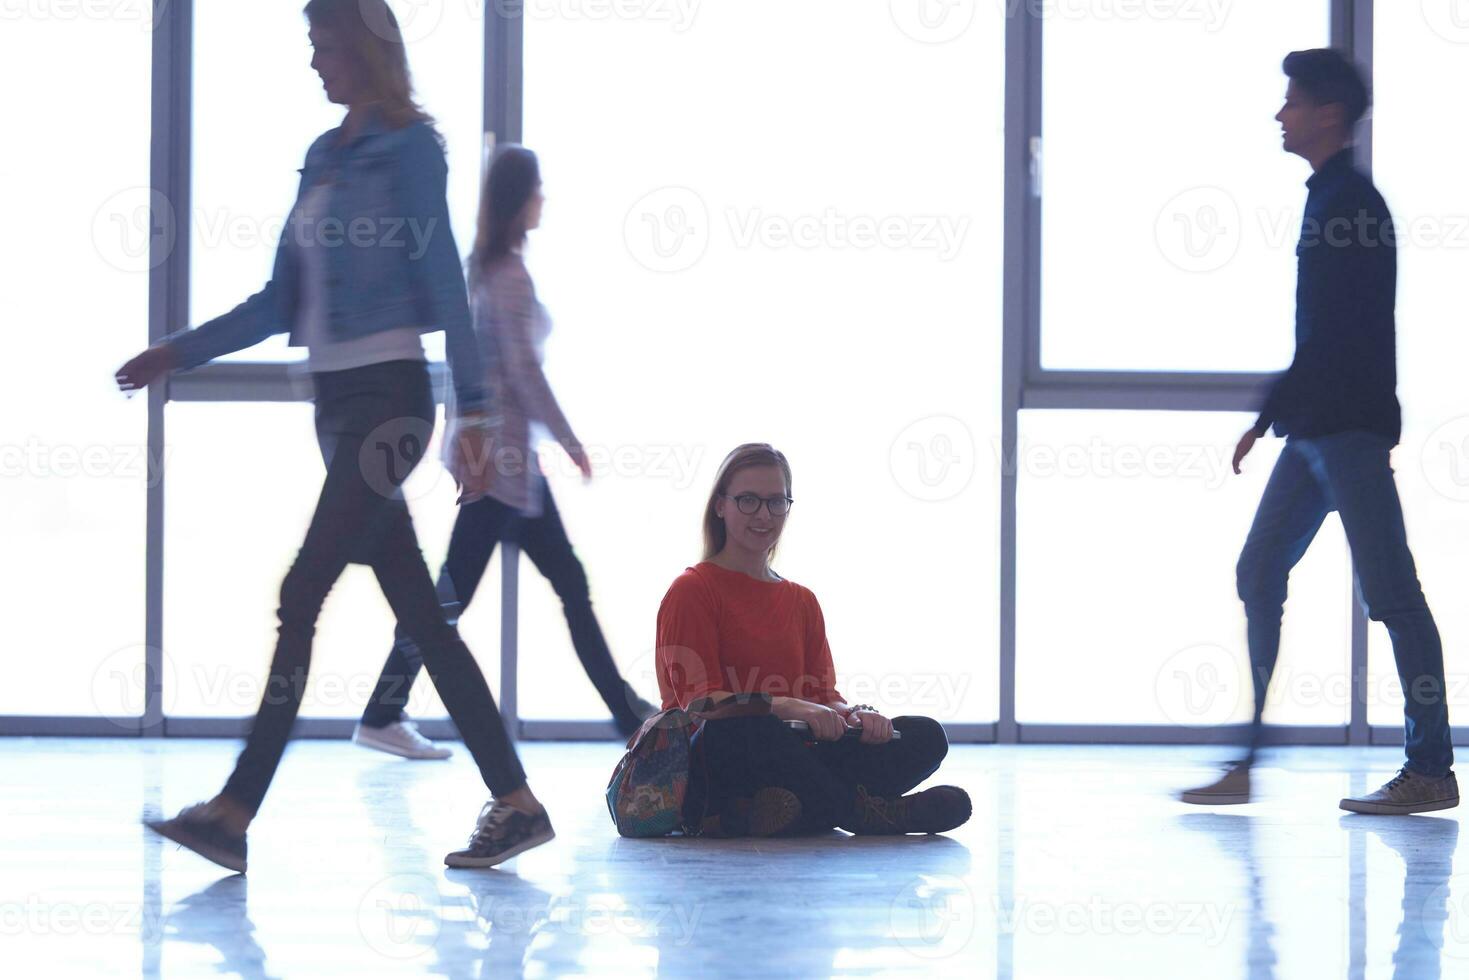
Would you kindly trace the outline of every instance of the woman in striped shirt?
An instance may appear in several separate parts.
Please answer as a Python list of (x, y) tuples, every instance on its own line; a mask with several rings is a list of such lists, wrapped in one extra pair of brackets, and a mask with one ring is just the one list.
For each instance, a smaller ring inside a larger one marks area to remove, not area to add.
[[(489, 395), (497, 410), (474, 476), (484, 492), (462, 502), (437, 586), (440, 601), (454, 623), (476, 592), (497, 542), (510, 539), (519, 545), (561, 598), (575, 652), (624, 736), (635, 731), (654, 707), (641, 699), (619, 675), (592, 607), (587, 576), (569, 541), (553, 497), (538, 464), (533, 441), (539, 430), (547, 430), (589, 480), (592, 472), (586, 454), (564, 414), (540, 365), (552, 322), (538, 299), (521, 254), (528, 232), (539, 225), (543, 201), (537, 156), (524, 147), (509, 145), (500, 152), (487, 175), (469, 273), (475, 326), (486, 353)], [(413, 637), (401, 627), (355, 736), (357, 743), (412, 758), (443, 758), (449, 754), (417, 733), (402, 711), (423, 660)]]

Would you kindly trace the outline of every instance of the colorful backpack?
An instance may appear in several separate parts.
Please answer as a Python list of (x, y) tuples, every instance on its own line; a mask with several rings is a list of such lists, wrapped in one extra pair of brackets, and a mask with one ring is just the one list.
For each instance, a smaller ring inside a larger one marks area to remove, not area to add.
[(629, 740), (627, 752), (614, 770), (606, 791), (609, 811), (619, 834), (625, 837), (658, 837), (684, 829), (683, 812), (689, 777), (691, 738), (695, 722), (685, 710), (673, 708), (651, 716)]
[(735, 694), (716, 703), (705, 697), (690, 704), (687, 711), (675, 707), (649, 717), (628, 741), (628, 749), (614, 770), (606, 790), (607, 807), (620, 836), (637, 838), (665, 836), (676, 831), (693, 834), (698, 828), (686, 826), (684, 816), (691, 758), (691, 739), (698, 722), (770, 712), (771, 697), (763, 694)]

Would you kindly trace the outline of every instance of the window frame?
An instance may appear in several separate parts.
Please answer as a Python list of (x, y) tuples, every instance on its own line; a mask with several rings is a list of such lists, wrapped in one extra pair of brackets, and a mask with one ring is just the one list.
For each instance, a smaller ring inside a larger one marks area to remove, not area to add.
[[(1016, 450), (1021, 409), (1249, 411), (1257, 405), (1273, 374), (1249, 373), (1054, 370), (1041, 366), (1041, 208), (1038, 167), (1044, 143), (1041, 109), (1044, 18), (1039, 4), (1011, 4), (1005, 28), (1003, 301), (1001, 351), (1001, 452), (1010, 459)], [(239, 736), (249, 720), (164, 717), (161, 685), (163, 640), (164, 408), (167, 401), (280, 402), (310, 398), (286, 364), (238, 361), (207, 365), (147, 391), (150, 470), (146, 512), (145, 706), (134, 731), (143, 736)], [(1207, 743), (1227, 740), (1232, 733), (1163, 726), (1089, 725), (1018, 725), (1015, 716), (1016, 473), (1000, 473), (999, 717), (994, 723), (949, 726), (954, 741), (1016, 743)], [(190, 213), (193, 0), (176, 0), (161, 7), (152, 37), (150, 185), (181, 214)], [(523, 20), (518, 5), (484, 4), (484, 132), (502, 141), (520, 141), (523, 116)], [(523, 721), (518, 717), (516, 693), (516, 617), (518, 548), (502, 547), (501, 712), (511, 733), (527, 739), (608, 737), (613, 734), (611, 723), (586, 721)], [(148, 342), (188, 325), (190, 226), (183, 221), (168, 240), (155, 220), (150, 252)], [(1396, 729), (1372, 730), (1366, 717), (1367, 621), (1359, 603), (1352, 602), (1350, 665), (1352, 704), (1347, 726), (1270, 729), (1266, 739), (1279, 744), (1368, 744), (1397, 735)], [(1319, 0), (1330, 5), (1331, 42), (1371, 70), (1373, 39), (1373, 0)], [(120, 733), (116, 720), (90, 718), (0, 716), (0, 735), (79, 735)], [(302, 735), (344, 738), (352, 723), (337, 719), (302, 719)], [(1371, 167), (1372, 135), (1370, 116), (1359, 134), (1360, 161)], [(424, 731), (435, 738), (453, 736), (449, 723), (425, 720)], [(436, 396), (442, 400), (445, 379), (442, 365), (432, 366)], [(1455, 730), (1457, 745), (1469, 741), (1469, 730)]]

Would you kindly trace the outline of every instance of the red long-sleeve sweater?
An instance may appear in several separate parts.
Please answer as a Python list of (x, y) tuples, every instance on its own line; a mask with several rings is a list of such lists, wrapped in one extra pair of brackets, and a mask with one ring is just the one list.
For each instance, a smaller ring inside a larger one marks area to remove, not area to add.
[(710, 691), (759, 692), (823, 703), (843, 700), (835, 688), (835, 674), (821, 609), (812, 591), (791, 581), (765, 582), (706, 561), (685, 570), (671, 585), (660, 606), (657, 621), (657, 669), (662, 708), (683, 707)]

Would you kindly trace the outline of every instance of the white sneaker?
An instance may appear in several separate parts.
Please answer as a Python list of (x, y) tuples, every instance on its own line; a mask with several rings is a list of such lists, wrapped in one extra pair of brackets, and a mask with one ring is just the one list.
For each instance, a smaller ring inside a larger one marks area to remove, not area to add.
[(403, 720), (384, 727), (371, 727), (359, 723), (354, 731), (353, 740), (356, 744), (410, 759), (449, 759), (452, 754), (450, 749), (441, 747), (422, 735), (413, 721)]

